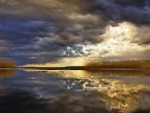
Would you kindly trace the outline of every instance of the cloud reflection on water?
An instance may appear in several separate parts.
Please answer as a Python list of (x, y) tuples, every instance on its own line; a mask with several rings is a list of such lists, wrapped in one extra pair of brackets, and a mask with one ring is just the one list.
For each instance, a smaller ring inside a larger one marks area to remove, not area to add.
[[(67, 89), (63, 89), (65, 90), (74, 92), (74, 94), (69, 92), (62, 92), (57, 94), (52, 98), (57, 98), (57, 101), (62, 102), (61, 98), (63, 97), (71, 99), (76, 98), (76, 96), (81, 97), (77, 94), (80, 93), (84, 93), (86, 96), (86, 93), (90, 93), (91, 97), (86, 98), (90, 100), (94, 95), (95, 101), (100, 101), (106, 104), (106, 108), (111, 111), (114, 110), (118, 110), (122, 112), (131, 112), (135, 110), (140, 108), (145, 109), (149, 109), (150, 107), (150, 98), (149, 77), (147, 77), (149, 71), (143, 71), (135, 70), (135, 75), (133, 70), (132, 70), (126, 73), (126, 71), (122, 71), (122, 73), (120, 70), (116, 71), (116, 77), (111, 75), (115, 75), (115, 71), (95, 71), (92, 75), (92, 71), (89, 73), (85, 71), (77, 70), (79, 71), (71, 71), (73, 70), (67, 71), (59, 71), (45, 70), (40, 71), (49, 74), (55, 74), (56, 77), (58, 77), (62, 78), (62, 84)], [(77, 102), (78, 100), (80, 104), (83, 104), (83, 96), (79, 99), (78, 97)], [(29, 72), (33, 72), (36, 70), (25, 70)], [(139, 77), (140, 73), (144, 78)], [(125, 76), (119, 76), (120, 73)], [(71, 106), (71, 102), (67, 107)], [(144, 75), (146, 72), (146, 78)], [(87, 103), (92, 103), (88, 101)], [(103, 75), (107, 75), (108, 76), (103, 76)], [(143, 75), (142, 74), (142, 72), (144, 72)], [(145, 95), (145, 99), (143, 98)], [(83, 111), (83, 107), (82, 105), (82, 109)], [(132, 74), (134, 74), (133, 75), (129, 75)], [(134, 76), (137, 75), (139, 76)]]
[[(54, 70), (56, 71), (48, 70), (26, 70), (18, 72), (13, 78), (9, 79), (0, 80), (1, 87), (0, 91), (15, 90), (26, 91), (31, 94), (35, 94), (33, 98), (38, 102), (34, 105), (39, 107), (38, 103), (45, 103), (46, 101), (46, 106), (52, 106), (44, 109), (52, 112), (57, 113), (64, 111), (64, 113), (87, 113), (91, 112), (100, 113), (98, 112), (107, 113), (130, 113), (134, 112), (136, 113), (138, 109), (148, 111), (150, 108), (150, 77), (128, 76), (114, 76), (110, 75), (104, 76), (100, 74), (95, 74), (87, 73), (84, 71), (79, 70), (74, 71), (72, 70), (60, 71)], [(8, 95), (2, 95), (7, 97)], [(29, 103), (30, 105), (30, 100)]]

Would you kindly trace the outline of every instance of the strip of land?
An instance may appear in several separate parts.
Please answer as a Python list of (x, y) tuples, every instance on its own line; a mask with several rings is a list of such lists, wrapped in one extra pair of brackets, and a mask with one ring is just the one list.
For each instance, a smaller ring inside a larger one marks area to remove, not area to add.
[(91, 68), (80, 66), (68, 66), (66, 67), (18, 67), (18, 69), (30, 69), (45, 70), (150, 70), (150, 68)]

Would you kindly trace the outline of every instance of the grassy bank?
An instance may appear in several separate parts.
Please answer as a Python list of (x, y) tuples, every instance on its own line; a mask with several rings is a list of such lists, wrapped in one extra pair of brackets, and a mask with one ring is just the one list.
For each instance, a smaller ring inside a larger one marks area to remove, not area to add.
[(124, 61), (109, 61), (95, 62), (88, 62), (82, 67), (91, 68), (150, 68), (150, 60), (128, 60)]
[(0, 59), (0, 68), (16, 68), (16, 67), (15, 63), (11, 60), (7, 59)]

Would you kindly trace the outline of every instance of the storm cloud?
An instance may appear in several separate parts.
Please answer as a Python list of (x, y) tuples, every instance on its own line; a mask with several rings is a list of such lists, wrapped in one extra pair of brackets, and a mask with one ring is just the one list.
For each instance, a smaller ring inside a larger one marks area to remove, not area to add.
[[(127, 22), (131, 24), (137, 28), (134, 36), (130, 38), (130, 42), (143, 46), (149, 44), (149, 32), (148, 32), (150, 21), (150, 0), (87, 0), (42, 0), (31, 0), (1, 0), (0, 3), (0, 51), (1, 57), (14, 59), (18, 64), (24, 64), (28, 62), (43, 62), (43, 60), (40, 61), (39, 59), (46, 59), (45, 62), (52, 60), (56, 58), (68, 57), (87, 56), (91, 53), (89, 49), (83, 50), (75, 45), (80, 45), (84, 46), (100, 44), (106, 41), (112, 37), (106, 37), (104, 36), (107, 32), (108, 25), (114, 27), (119, 25), (120, 23)], [(68, 50), (68, 47), (73, 48), (74, 52)], [(1, 41), (6, 42), (1, 44)], [(83, 52), (88, 51), (90, 52)]]

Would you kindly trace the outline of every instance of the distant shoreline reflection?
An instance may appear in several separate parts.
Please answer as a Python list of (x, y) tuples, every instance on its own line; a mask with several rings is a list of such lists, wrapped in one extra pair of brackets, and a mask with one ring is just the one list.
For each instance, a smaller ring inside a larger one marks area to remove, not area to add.
[(84, 71), (88, 74), (97, 75), (101, 75), (106, 76), (104, 75), (118, 76), (137, 76), (146, 77), (150, 76), (150, 70), (86, 70)]
[[(82, 73), (82, 77), (84, 75), (88, 76), (86, 75), (98, 76), (96, 75), (108, 76), (106, 75), (111, 76), (133, 76), (146, 77), (150, 76), (150, 70), (141, 70), (143, 69), (139, 70), (112, 70), (108, 69), (110, 70), (75, 70), (77, 71), (73, 70), (71, 71), (76, 73), (74, 73), (75, 75), (75, 77), (77, 77), (79, 73), (78, 73), (79, 71), (81, 75)], [(54, 74), (60, 75), (61, 73), (61, 75), (66, 71), (64, 70), (42, 70), (34, 69), (36, 70), (32, 69), (23, 69), (24, 71), (29, 72), (43, 72), (51, 74), (53, 73)]]
[(0, 78), (9, 78), (13, 76), (15, 74), (16, 70), (14, 69), (10, 69), (6, 70), (0, 70)]

